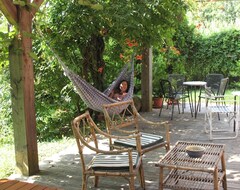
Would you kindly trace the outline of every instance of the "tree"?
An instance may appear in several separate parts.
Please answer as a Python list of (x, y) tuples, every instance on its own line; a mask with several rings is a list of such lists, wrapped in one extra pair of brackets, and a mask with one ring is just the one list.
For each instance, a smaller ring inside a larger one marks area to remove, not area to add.
[[(139, 0), (121, 1), (102, 1), (104, 0), (92, 1), (83, 0), (77, 1), (53, 0), (47, 4), (46, 8), (40, 18), (38, 24), (41, 20), (41, 27), (47, 39), (51, 42), (51, 46), (64, 58), (67, 63), (73, 65), (82, 76), (100, 90), (103, 90), (106, 81), (104, 81), (106, 72), (109, 66), (112, 70), (113, 65), (108, 65), (104, 59), (106, 55), (111, 56), (112, 60), (119, 61), (118, 55), (126, 51), (126, 41), (132, 41), (138, 44), (138, 54), (141, 54), (152, 46), (167, 44), (171, 44), (171, 39), (175, 31), (176, 26), (180, 24), (185, 18), (185, 12), (188, 6), (185, 1), (177, 0), (166, 0), (162, 1), (158, 0), (150, 1)], [(112, 42), (112, 49), (107, 53), (105, 50), (106, 46)], [(111, 70), (107, 77), (112, 74)], [(143, 59), (148, 61), (148, 58)]]

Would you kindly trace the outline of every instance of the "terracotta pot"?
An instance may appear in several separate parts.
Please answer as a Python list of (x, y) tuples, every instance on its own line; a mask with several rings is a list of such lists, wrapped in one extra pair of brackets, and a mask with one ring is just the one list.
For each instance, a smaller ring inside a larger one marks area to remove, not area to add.
[(161, 108), (163, 99), (160, 97), (154, 97), (153, 100), (153, 108)]

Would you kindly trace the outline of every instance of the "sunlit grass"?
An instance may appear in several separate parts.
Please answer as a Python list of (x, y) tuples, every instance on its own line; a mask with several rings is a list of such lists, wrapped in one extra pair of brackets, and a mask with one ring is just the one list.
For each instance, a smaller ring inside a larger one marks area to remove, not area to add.
[[(1, 144), (0, 147), (0, 178), (6, 178), (15, 172), (15, 159), (14, 144)], [(40, 162), (53, 155), (58, 153), (58, 152), (62, 151), (75, 143), (75, 141), (72, 137), (71, 139), (64, 139), (56, 141), (50, 142), (46, 142), (38, 143), (38, 148), (39, 160)]]
[(0, 178), (5, 178), (12, 174), (14, 171), (15, 162), (14, 145), (12, 144), (6, 144), (4, 145), (0, 145)]

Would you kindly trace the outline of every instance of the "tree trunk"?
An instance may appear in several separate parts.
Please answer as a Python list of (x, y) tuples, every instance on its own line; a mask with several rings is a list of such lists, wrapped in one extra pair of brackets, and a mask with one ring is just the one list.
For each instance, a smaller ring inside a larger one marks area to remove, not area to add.
[(91, 39), (88, 42), (82, 53), (83, 57), (84, 57), (83, 66), (83, 77), (88, 81), (89, 81), (89, 77), (88, 73), (90, 73), (93, 81), (93, 85), (102, 92), (104, 89), (104, 83), (103, 78), (105, 63), (103, 59), (104, 46), (105, 46), (103, 38), (103, 36), (99, 35), (92, 35)]

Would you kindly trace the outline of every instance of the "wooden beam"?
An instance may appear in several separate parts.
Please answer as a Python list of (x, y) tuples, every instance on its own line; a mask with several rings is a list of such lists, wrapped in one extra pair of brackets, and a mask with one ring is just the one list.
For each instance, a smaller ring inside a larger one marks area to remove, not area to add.
[(12, 0), (1, 0), (0, 3), (0, 8), (3, 13), (9, 22), (11, 24), (17, 27), (18, 27), (17, 9), (15, 5), (14, 5)]
[(33, 10), (32, 11), (33, 17), (35, 15), (41, 5), (44, 1), (45, 0), (35, 0), (32, 2), (36, 4), (38, 8)]

